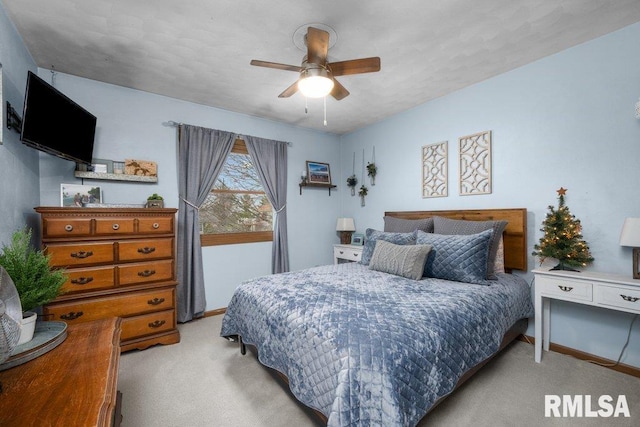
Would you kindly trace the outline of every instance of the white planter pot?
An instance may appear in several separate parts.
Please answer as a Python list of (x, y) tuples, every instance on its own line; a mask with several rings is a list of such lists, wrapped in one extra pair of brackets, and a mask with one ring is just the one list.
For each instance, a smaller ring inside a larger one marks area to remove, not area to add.
[(20, 327), (20, 338), (17, 345), (20, 345), (30, 341), (33, 337), (36, 325), (37, 313), (33, 312), (24, 312), (22, 321)]

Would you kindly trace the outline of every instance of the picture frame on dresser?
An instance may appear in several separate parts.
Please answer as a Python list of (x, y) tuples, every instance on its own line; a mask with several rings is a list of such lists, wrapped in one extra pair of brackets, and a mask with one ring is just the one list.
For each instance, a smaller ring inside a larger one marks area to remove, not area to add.
[(102, 191), (101, 187), (88, 185), (68, 184), (62, 183), (60, 193), (61, 207), (81, 207), (85, 204), (90, 203), (102, 203)]

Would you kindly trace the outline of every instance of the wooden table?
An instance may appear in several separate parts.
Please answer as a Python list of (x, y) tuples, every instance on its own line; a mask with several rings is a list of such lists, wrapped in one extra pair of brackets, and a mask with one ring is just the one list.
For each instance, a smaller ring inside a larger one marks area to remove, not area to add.
[(67, 339), (56, 348), (45, 354), (22, 365), (0, 372), (0, 426), (104, 426), (119, 425), (121, 419), (117, 386), (120, 346), (121, 319), (115, 317), (69, 326)]

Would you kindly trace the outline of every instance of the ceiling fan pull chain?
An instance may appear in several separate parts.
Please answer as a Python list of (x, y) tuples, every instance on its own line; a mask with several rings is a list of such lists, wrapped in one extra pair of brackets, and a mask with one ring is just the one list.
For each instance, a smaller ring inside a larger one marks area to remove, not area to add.
[(326, 111), (326, 100), (327, 96), (325, 96), (323, 97), (324, 107), (324, 126), (327, 126)]

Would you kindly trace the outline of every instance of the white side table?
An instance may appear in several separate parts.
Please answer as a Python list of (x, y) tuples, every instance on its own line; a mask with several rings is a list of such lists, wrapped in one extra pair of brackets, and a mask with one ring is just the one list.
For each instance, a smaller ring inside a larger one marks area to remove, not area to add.
[(336, 244), (334, 247), (334, 264), (339, 264), (340, 260), (344, 260), (350, 262), (356, 262), (360, 261), (362, 256), (363, 246), (361, 245), (340, 244)]
[(550, 323), (550, 300), (555, 299), (631, 313), (640, 313), (640, 280), (635, 280), (630, 277), (620, 275), (592, 272), (550, 271), (537, 269), (533, 271), (535, 279), (535, 361), (540, 362), (542, 355), (542, 347), (545, 351), (549, 351)]

